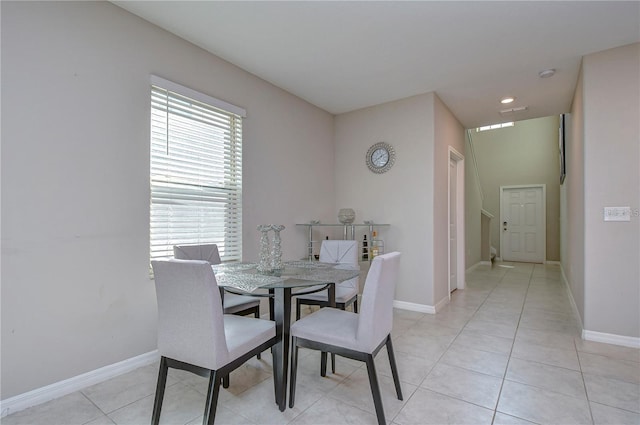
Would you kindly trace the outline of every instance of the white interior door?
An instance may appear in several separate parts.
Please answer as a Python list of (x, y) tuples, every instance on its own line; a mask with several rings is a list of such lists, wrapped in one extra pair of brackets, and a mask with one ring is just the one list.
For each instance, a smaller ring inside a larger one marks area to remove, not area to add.
[(543, 263), (546, 255), (545, 185), (535, 186), (506, 186), (501, 188), (501, 256), (504, 261), (514, 261)]
[(451, 159), (450, 158), (449, 173), (449, 259), (449, 272), (450, 276), (449, 281), (449, 285), (450, 293), (457, 289), (457, 259), (457, 195), (457, 162)]

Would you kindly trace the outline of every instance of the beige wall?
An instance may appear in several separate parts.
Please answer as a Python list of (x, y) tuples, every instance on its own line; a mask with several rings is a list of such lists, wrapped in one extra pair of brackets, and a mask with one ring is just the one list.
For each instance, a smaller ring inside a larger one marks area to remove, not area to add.
[[(336, 155), (335, 182), (337, 207), (352, 207), (356, 212), (356, 221), (371, 220), (380, 223), (389, 223), (391, 227), (381, 232), (387, 252), (395, 250), (402, 252), (400, 273), (396, 293), (396, 300), (425, 305), (433, 305), (433, 248), (434, 235), (433, 224), (434, 178), (433, 174), (434, 160), (434, 94), (430, 93), (335, 116), (335, 147)], [(365, 155), (370, 146), (381, 141), (391, 144), (396, 152), (396, 163), (388, 172), (381, 174), (372, 173), (365, 164)]]
[(470, 143), (469, 138), (465, 137), (466, 148), (465, 151), (465, 243), (466, 251), (465, 255), (466, 267), (469, 268), (477, 264), (483, 260), (481, 245), (482, 241), (481, 220), (481, 213), (483, 206), (483, 200), (482, 192), (474, 160), (473, 147)]
[[(640, 206), (640, 122), (640, 43), (585, 56), (583, 60), (584, 154), (584, 289), (585, 293), (584, 324), (585, 331), (609, 334), (614, 334), (636, 338), (640, 337), (640, 270), (638, 265), (640, 256), (640, 218), (637, 211)], [(630, 222), (603, 222), (603, 210), (604, 206), (630, 206), (634, 212)]]
[[(417, 308), (430, 309), (448, 295), (447, 240), (448, 217), (447, 213), (449, 146), (453, 146), (459, 153), (464, 153), (464, 130), (457, 120), (435, 94), (429, 93), (336, 116), (335, 127), (336, 159), (335, 181), (337, 206), (355, 208), (357, 221), (371, 219), (375, 222), (392, 224), (382, 235), (385, 239), (386, 251), (397, 250), (402, 252), (400, 275), (396, 292), (396, 300), (412, 304)], [(384, 174), (373, 174), (365, 165), (365, 154), (371, 145), (381, 141), (389, 142), (396, 149), (396, 162), (393, 168)]]
[(245, 108), (248, 114), (244, 124), (244, 233), (243, 238), (245, 259), (256, 259), (258, 246), (257, 223), (284, 223), (283, 246), (286, 258), (299, 258), (305, 254), (306, 233), (294, 225), (312, 218), (335, 220), (333, 116), (148, 23), (107, 2), (2, 2), (2, 164), (2, 195), (1, 395), (4, 399), (154, 350), (156, 346), (156, 304), (154, 286), (148, 275), (149, 165), (149, 74), (155, 74)]
[[(434, 179), (434, 198), (433, 202), (434, 208), (433, 216), (434, 238), (434, 299), (435, 305), (441, 305), (449, 296), (449, 213), (449, 192), (450, 146), (460, 155), (464, 155), (465, 143), (464, 129), (457, 119), (440, 99), (435, 95), (434, 114), (435, 131), (434, 144), (434, 165), (433, 169)], [(458, 231), (459, 236), (465, 234), (464, 226), (459, 226)], [(464, 244), (466, 239), (459, 237), (457, 243)], [(464, 205), (458, 205), (459, 210), (464, 211)], [(460, 168), (464, 169), (464, 163), (459, 163)], [(464, 262), (464, 257), (459, 260)], [(466, 252), (463, 248), (460, 252)]]
[(585, 231), (584, 222), (585, 212), (584, 197), (585, 192), (584, 179), (584, 138), (583, 77), (581, 71), (578, 81), (572, 104), (571, 114), (565, 115), (565, 142), (566, 176), (561, 192), (561, 204), (565, 206), (561, 213), (561, 227), (564, 238), (561, 239), (561, 263), (574, 301), (582, 322), (584, 322), (584, 235)]
[(548, 117), (517, 122), (511, 127), (480, 132), (472, 131), (472, 141), (475, 150), (484, 199), (484, 208), (494, 216), (491, 229), (492, 243), (501, 257), (500, 240), (501, 230), (499, 221), (500, 213), (500, 186), (535, 184), (546, 184), (546, 261), (560, 261), (559, 242), (560, 235), (559, 226), (559, 184), (558, 117)]

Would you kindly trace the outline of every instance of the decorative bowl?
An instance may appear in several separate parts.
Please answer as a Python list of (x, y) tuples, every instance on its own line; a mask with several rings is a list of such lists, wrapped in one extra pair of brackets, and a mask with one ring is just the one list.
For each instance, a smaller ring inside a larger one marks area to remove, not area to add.
[(338, 215), (338, 219), (340, 223), (345, 224), (350, 224), (354, 222), (355, 218), (355, 212), (353, 209), (349, 208), (344, 208), (339, 210)]

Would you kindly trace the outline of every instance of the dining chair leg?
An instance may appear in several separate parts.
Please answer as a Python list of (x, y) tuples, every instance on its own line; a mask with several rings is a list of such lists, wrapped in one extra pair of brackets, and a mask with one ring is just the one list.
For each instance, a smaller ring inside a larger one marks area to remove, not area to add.
[(229, 375), (227, 375), (222, 378), (223, 388), (229, 388), (230, 384), (230, 380)]
[(336, 358), (334, 353), (331, 353), (331, 358), (332, 370), (332, 374), (335, 374), (336, 370), (336, 366), (335, 365), (336, 361), (335, 358)]
[[(272, 372), (274, 377), (278, 376), (278, 368), (277, 364), (276, 353), (273, 347), (271, 347), (272, 363)], [(273, 380), (274, 386), (274, 391), (276, 405), (278, 402), (278, 397), (280, 393), (279, 380), (274, 378)]]
[(298, 299), (296, 299), (296, 321), (300, 320), (301, 314), (301, 307), (300, 300)]
[(327, 360), (327, 352), (322, 351), (321, 354), (321, 376), (324, 377), (326, 376)]
[(210, 377), (204, 415), (203, 420), (203, 425), (212, 425), (214, 424), (220, 385), (220, 377), (217, 371), (213, 370), (210, 373)]
[[(254, 316), (256, 319), (260, 319), (260, 317), (259, 306), (255, 309)], [(261, 358), (261, 353), (258, 353), (256, 357), (259, 361)]]
[(272, 321), (276, 320), (275, 319), (275, 309), (274, 298), (275, 294), (273, 289), (269, 289), (269, 293), (270, 295), (268, 299), (269, 309), (269, 319)]
[(151, 422), (152, 425), (158, 425), (161, 413), (161, 411), (166, 384), (168, 368), (166, 358), (162, 355), (160, 362), (157, 384)]
[(369, 380), (374, 402), (374, 404), (379, 425), (386, 425), (385, 417), (382, 400), (381, 394), (377, 377), (373, 355), (367, 355), (365, 363), (366, 363)]
[(388, 335), (387, 339), (386, 344), (390, 365), (398, 399), (403, 400), (398, 371), (395, 359), (395, 356), (393, 348), (391, 339), (391, 335)]
[(357, 297), (355, 301), (354, 299), (353, 305), (353, 309), (354, 313), (358, 313), (358, 304)]
[(298, 353), (297, 338), (292, 336), (291, 368), (290, 375), (290, 384), (289, 405), (290, 409), (294, 407), (297, 372)]

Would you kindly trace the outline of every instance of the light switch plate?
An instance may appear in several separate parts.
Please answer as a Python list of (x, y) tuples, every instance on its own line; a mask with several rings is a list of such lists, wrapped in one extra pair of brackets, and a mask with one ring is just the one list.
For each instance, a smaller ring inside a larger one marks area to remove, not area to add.
[(604, 221), (631, 221), (631, 208), (627, 206), (625, 207), (604, 207)]

